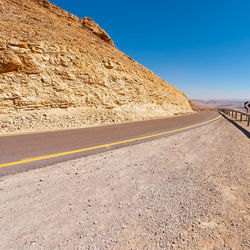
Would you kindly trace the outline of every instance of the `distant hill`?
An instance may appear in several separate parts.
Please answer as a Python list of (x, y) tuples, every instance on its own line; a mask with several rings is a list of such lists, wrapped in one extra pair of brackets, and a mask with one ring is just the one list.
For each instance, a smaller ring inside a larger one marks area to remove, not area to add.
[(191, 99), (192, 103), (198, 107), (199, 108), (207, 108), (211, 109), (218, 108), (225, 108), (240, 109), (244, 109), (244, 101), (234, 100), (211, 100), (207, 101), (196, 99)]

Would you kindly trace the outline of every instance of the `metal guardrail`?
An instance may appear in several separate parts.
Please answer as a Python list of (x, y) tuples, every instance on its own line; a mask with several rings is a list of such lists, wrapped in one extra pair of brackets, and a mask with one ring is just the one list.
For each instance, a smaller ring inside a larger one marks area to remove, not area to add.
[(245, 121), (247, 122), (247, 126), (249, 126), (250, 124), (250, 113), (247, 113), (242, 111), (231, 109), (218, 109), (219, 112), (222, 112), (226, 114), (230, 117), (231, 115), (231, 117), (237, 119), (238, 117), (238, 113), (240, 116), (240, 121), (243, 121), (243, 117), (246, 117)]

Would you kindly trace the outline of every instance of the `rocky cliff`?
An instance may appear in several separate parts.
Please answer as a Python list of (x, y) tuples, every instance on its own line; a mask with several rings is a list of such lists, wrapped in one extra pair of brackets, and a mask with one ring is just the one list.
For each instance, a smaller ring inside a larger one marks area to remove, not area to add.
[(80, 19), (45, 0), (0, 0), (0, 131), (30, 130), (37, 129), (48, 129), (64, 127), (78, 127), (101, 124), (154, 118), (192, 111), (185, 95), (174, 87), (117, 49), (108, 34), (89, 18)]

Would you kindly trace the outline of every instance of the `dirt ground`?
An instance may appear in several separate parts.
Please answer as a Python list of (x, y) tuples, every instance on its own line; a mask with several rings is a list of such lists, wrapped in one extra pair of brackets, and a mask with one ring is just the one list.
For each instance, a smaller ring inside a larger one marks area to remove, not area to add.
[(0, 183), (0, 249), (165, 249), (246, 249), (250, 248), (249, 221), (249, 192), (250, 146), (248, 137), (226, 119), (222, 118), (217, 121), (205, 126), (172, 136), (63, 163), (40, 169), (1, 178)]

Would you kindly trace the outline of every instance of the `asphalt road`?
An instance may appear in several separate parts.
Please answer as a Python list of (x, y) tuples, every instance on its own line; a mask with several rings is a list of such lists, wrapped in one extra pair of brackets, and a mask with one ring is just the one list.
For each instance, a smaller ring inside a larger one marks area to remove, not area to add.
[[(64, 130), (52, 132), (35, 133), (0, 137), (0, 176), (12, 174), (36, 168), (43, 167), (56, 163), (66, 161), (84, 156), (102, 152), (112, 149), (142, 142), (158, 138), (161, 136), (167, 136), (204, 125), (208, 121), (212, 120), (218, 116), (218, 112), (206, 111), (202, 111), (194, 114), (181, 116), (172, 118), (168, 118), (112, 125), (87, 128), (80, 129)], [(123, 140), (131, 140), (126, 142)], [(113, 145), (106, 145), (111, 143)], [(78, 152), (71, 152), (78, 150)], [(191, 126), (191, 128), (185, 128)], [(180, 130), (178, 130), (184, 128), (186, 129)]]

